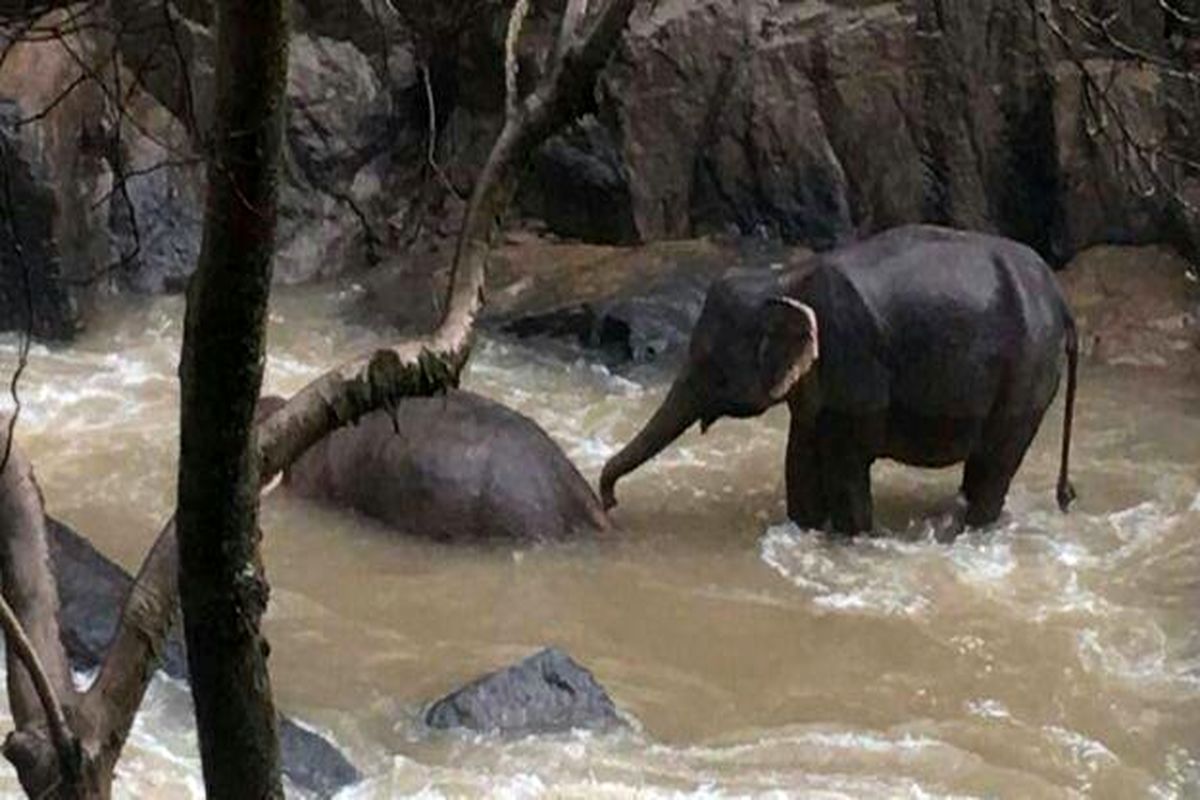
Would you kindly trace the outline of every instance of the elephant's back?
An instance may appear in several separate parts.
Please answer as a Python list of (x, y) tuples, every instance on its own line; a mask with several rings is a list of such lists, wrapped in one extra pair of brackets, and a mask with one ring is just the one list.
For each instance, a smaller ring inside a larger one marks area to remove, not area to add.
[[(1057, 383), (1058, 363), (1068, 312), (1049, 267), (1033, 250), (1014, 241), (991, 235), (923, 225), (902, 227), (831, 254), (822, 265), (832, 283), (841, 283), (860, 303), (876, 338), (874, 347), (888, 372), (893, 401), (914, 404), (932, 412), (974, 417), (985, 413), (1002, 393), (1044, 375), (1048, 386)], [(952, 376), (945, 381), (931, 380), (929, 376)]]
[(300, 494), (353, 508), (412, 535), (445, 540), (468, 540), (494, 538), (519, 540), (561, 538), (581, 528), (603, 528), (605, 517), (593, 492), (563, 452), (535, 422), (513, 410), (470, 392), (452, 391), (442, 396), (404, 399), (394, 415), (380, 410), (364, 417), (358, 424), (335, 432), (305, 454), (288, 483)]

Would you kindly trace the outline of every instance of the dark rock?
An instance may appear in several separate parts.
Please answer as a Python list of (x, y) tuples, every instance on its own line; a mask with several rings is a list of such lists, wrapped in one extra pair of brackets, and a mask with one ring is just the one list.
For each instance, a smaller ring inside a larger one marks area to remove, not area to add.
[(110, 230), (119, 267), (114, 275), (121, 288), (142, 293), (182, 292), (199, 259), (203, 231), (206, 176), (202, 160), (186, 156), (191, 150), (189, 134), (184, 125), (153, 97), (143, 91), (132, 91), (125, 106), (129, 123), (123, 125), (122, 138), (110, 146), (110, 159), (120, 158), (112, 172), (129, 176), (115, 187), (108, 203)]
[[(764, 267), (793, 263), (810, 252), (799, 248), (782, 248), (754, 240), (722, 245), (710, 239), (653, 244), (636, 248), (599, 248), (565, 244), (533, 243), (497, 252), (491, 281), (498, 287), (491, 293), (484, 323), (518, 337), (549, 337), (565, 339), (592, 350), (610, 367), (651, 364), (670, 368), (683, 358), (710, 283), (731, 267)], [(539, 268), (543, 260), (558, 265), (554, 271)]]
[(462, 728), (479, 732), (518, 735), (559, 733), (575, 729), (608, 730), (623, 724), (610, 697), (589, 672), (558, 648), (547, 648), (514, 665), (481, 677), (433, 704), (424, 715), (430, 727), (443, 729)]
[[(56, 578), (60, 603), (59, 616), (63, 643), (74, 669), (87, 670), (96, 666), (115, 632), (121, 609), (132, 579), (122, 568), (98, 552), (85, 539), (54, 519), (46, 518), (52, 566)], [(328, 740), (281, 715), (279, 730), (284, 774), (297, 786), (318, 797), (332, 797), (338, 790), (360, 780), (361, 774)], [(162, 657), (161, 667), (172, 679), (187, 680), (187, 661), (181, 634), (177, 626), (169, 636)]]
[(692, 328), (700, 313), (708, 286), (716, 275), (692, 273), (666, 276), (634, 294), (621, 294), (593, 302), (566, 305), (552, 310), (521, 315), (501, 325), (501, 330), (519, 337), (548, 337), (572, 340), (581, 346), (598, 352), (605, 364), (615, 366), (630, 363), (670, 362), (680, 357), (686, 348)]
[(610, 134), (593, 116), (587, 116), (568, 131), (547, 141), (535, 156), (531, 177), (525, 182), (521, 205), (525, 213), (544, 220), (549, 227), (560, 235), (597, 243), (628, 244), (637, 241), (637, 231), (633, 220), (629, 185), (623, 164)]

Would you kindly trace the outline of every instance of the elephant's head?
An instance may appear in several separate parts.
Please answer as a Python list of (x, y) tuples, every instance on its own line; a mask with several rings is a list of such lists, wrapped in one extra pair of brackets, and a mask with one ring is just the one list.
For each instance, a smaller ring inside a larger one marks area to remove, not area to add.
[(659, 408), (634, 439), (606, 463), (600, 481), (600, 495), (606, 509), (615, 505), (614, 487), (617, 480), (653, 457), (698, 421), (703, 432), (719, 417), (748, 417), (758, 415), (786, 398), (819, 357), (818, 319), (812, 308), (784, 293), (779, 277), (741, 274), (723, 278), (710, 289), (690, 340), (688, 358)]

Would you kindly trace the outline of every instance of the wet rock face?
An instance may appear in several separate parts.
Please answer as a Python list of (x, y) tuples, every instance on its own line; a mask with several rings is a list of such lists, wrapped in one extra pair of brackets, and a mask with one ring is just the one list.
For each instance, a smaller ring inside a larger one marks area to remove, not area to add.
[(562, 733), (573, 729), (608, 730), (623, 724), (611, 699), (590, 673), (561, 650), (549, 647), (514, 665), (482, 677), (434, 703), (425, 714), (426, 723), (433, 728), (450, 729), (460, 728), (478, 732), (517, 735)]
[[(1124, 128), (1145, 145), (1200, 159), (1194, 133), (1200, 113), (1191, 85), (1154, 64), (1200, 53), (1196, 29), (1168, 18), (1157, 0), (1134, 0), (1124, 6), (1118, 32), (1156, 60), (1125, 59), (1061, 20), (1106, 93), (1107, 123), (1095, 126), (1078, 68), (1023, 0), (760, 0), (662, 0), (639, 9), (598, 85), (595, 111), (535, 153), (517, 198), (524, 213), (543, 219), (551, 233), (593, 243), (651, 242), (718, 233), (762, 237), (822, 249), (899, 224), (924, 221), (997, 232), (1030, 244), (1057, 264), (1096, 242), (1147, 243), (1195, 237), (1195, 220), (1172, 221), (1145, 165), (1113, 141), (1118, 110)], [(461, 204), (448, 191), (467, 196), (501, 123), (503, 3), (350, 0), (344, 4), (302, 0), (294, 5), (286, 152), (279, 210), (277, 280), (292, 283), (346, 274), (453, 234)], [(209, 0), (176, 0), (171, 15), (184, 70), (173, 48), (163, 48), (162, 4), (120, 0), (112, 8), (128, 30), (117, 42), (127, 72), (139, 71), (144, 88), (118, 138), (106, 97), (89, 86), (34, 126), (15, 131), (12, 121), (43, 108), (77, 73), (54, 43), (19, 48), (0, 70), (0, 98), (17, 104), (3, 136), (14, 141), (14, 180), (35, 272), (38, 331), (64, 337), (80, 326), (91, 290), (69, 280), (125, 257), (113, 283), (137, 291), (179, 291), (198, 257), (203, 213), (204, 167), (179, 163), (139, 175), (106, 201), (117, 172), (138, 172), (191, 153), (211, 122), (215, 53)], [(535, 52), (553, 37), (557, 3), (531, 14), (521, 50), (521, 80), (528, 84), (542, 66)], [(10, 279), (0, 283), (0, 329), (21, 326)], [(1200, 177), (1178, 175), (1193, 204), (1200, 204)], [(0, 233), (0, 268), (10, 277), (13, 250)], [(79, 49), (104, 52), (109, 43), (89, 40), (83, 32)], [(431, 110), (436, 135), (429, 164)]]
[(1168, 248), (1156, 246), (1138, 247), (1102, 246), (1086, 250), (1071, 261), (1058, 277), (1079, 329), (1080, 347), (1084, 357), (1097, 363), (1173, 369), (1185, 374), (1200, 370), (1200, 289), (1189, 272), (1196, 268)]
[[(114, 634), (123, 602), (132, 580), (123, 569), (97, 551), (82, 537), (61, 523), (47, 517), (47, 528), (52, 566), (58, 587), (60, 605), (59, 618), (63, 643), (73, 667), (79, 671), (96, 667)], [(279, 730), (284, 775), (296, 786), (316, 797), (327, 798), (360, 779), (358, 770), (325, 738), (281, 715)], [(176, 627), (169, 636), (162, 657), (161, 669), (172, 678), (187, 681), (187, 663), (181, 631)]]
[[(106, 263), (109, 253), (107, 237), (94, 234), (105, 229), (104, 206), (97, 207), (111, 187), (111, 176), (98, 145), (103, 138), (100, 122), (104, 101), (98, 89), (83, 85), (63, 97), (78, 73), (67, 51), (58, 41), (18, 44), (9, 50), (0, 72), (0, 331), (30, 327), (37, 337), (68, 339), (81, 325), (90, 295), (89, 277)], [(89, 53), (86, 42), (70, 37), (78, 52)]]
[[(1085, 131), (1079, 77), (1023, 3), (975, 1), (902, 3), (861, 1), (833, 4), (705, 0), (691, 3), (661, 3), (651, 16), (640, 18), (605, 75), (600, 115), (610, 127), (630, 182), (631, 214), (641, 239), (677, 237), (735, 226), (744, 234), (760, 230), (817, 248), (905, 222), (928, 221), (1003, 233), (1031, 244), (1047, 256), (1059, 260), (1096, 241), (1147, 241), (1164, 234), (1161, 208), (1136, 197), (1127, 176)], [(1086, 51), (1095, 74), (1117, 73), (1115, 102), (1142, 140), (1161, 144), (1168, 136), (1167, 104), (1150, 101), (1169, 89), (1157, 70), (1105, 61), (1103, 51)], [(1155, 53), (1165, 45), (1152, 22), (1162, 11), (1146, 2), (1142, 35)]]

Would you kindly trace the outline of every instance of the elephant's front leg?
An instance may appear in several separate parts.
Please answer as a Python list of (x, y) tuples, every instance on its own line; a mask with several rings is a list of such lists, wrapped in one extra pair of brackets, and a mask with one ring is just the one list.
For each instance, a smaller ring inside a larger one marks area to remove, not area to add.
[(861, 437), (871, 429), (867, 423), (835, 415), (823, 415), (820, 427), (820, 441), (818, 447), (821, 459), (823, 494), (834, 532), (845, 535), (868, 533), (873, 529), (873, 513), (870, 474), (872, 459), (870, 447), (865, 446)]
[(788, 516), (798, 527), (816, 529), (823, 525), (827, 516), (821, 482), (821, 466), (811, 416), (792, 410), (786, 458), (785, 473)]

